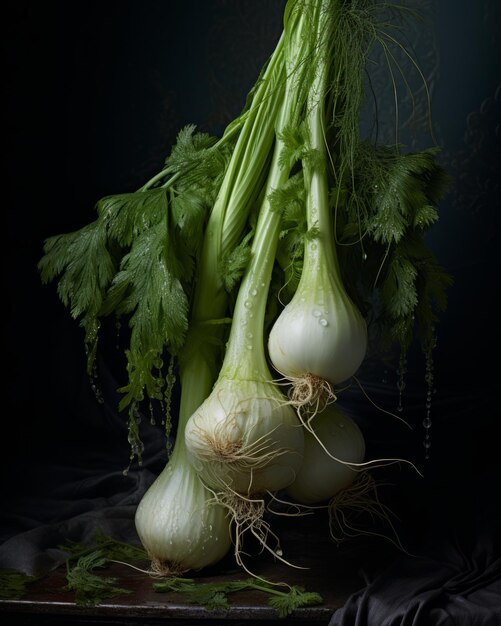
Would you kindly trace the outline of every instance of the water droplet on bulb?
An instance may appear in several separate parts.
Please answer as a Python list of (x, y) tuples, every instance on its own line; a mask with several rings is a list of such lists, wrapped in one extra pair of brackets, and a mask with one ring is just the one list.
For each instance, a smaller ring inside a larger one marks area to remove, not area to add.
[(319, 318), (319, 324), (324, 327), (326, 327), (328, 326), (328, 322), (325, 318), (321, 318), (320, 320)]
[(246, 300), (244, 303), (244, 306), (247, 308), (251, 308), (252, 306), (252, 302), (250, 300)]
[(313, 316), (316, 317), (320, 317), (322, 314), (321, 310), (315, 309), (312, 312)]
[(257, 290), (255, 289), (254, 289), (251, 291), (251, 295), (254, 296), (258, 295), (257, 294)]

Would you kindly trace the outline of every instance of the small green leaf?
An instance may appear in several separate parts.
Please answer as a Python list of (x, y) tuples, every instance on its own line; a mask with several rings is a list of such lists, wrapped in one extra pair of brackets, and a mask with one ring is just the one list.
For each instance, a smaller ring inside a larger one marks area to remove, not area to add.
[(98, 212), (108, 229), (109, 235), (115, 239), (122, 246), (129, 247), (137, 236), (160, 222), (164, 217), (168, 209), (165, 189), (154, 189), (146, 191), (109, 196), (100, 200), (97, 206)]
[(234, 289), (239, 282), (249, 262), (251, 255), (251, 240), (254, 234), (251, 230), (234, 249), (222, 257), (220, 264), (219, 271), (223, 283), (226, 290), (230, 292)]
[(296, 609), (302, 607), (323, 604), (323, 599), (319, 594), (314, 592), (306, 592), (301, 586), (293, 586), (288, 593), (284, 592), (274, 595), (269, 599), (269, 603), (276, 611), (280, 618), (284, 618), (291, 614)]
[(29, 586), (38, 580), (38, 578), (33, 576), (28, 575), (20, 571), (9, 569), (2, 569), (0, 572), (0, 599), (9, 600), (18, 600), (24, 597), (29, 590)]

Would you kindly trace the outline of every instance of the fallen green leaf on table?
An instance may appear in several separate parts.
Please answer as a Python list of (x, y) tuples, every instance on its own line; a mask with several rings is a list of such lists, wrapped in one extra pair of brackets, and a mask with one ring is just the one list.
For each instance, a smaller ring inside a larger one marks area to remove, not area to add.
[(0, 599), (10, 599), (17, 600), (22, 598), (27, 593), (29, 585), (39, 579), (33, 576), (28, 575), (23, 572), (10, 569), (0, 570)]
[[(174, 592), (185, 594), (188, 602), (194, 604), (203, 606), (210, 610), (221, 609), (228, 609), (230, 605), (228, 599), (229, 595), (236, 592), (252, 590), (270, 594), (268, 604), (276, 610), (278, 616), (282, 618), (288, 616), (297, 608), (322, 604), (323, 600), (319, 593), (305, 591), (303, 587), (297, 586), (290, 587), (282, 583), (278, 585), (258, 578), (251, 578), (240, 581), (215, 582), (199, 583), (194, 579), (173, 577), (153, 584), (154, 590), (159, 593)], [(287, 591), (282, 591), (277, 587), (286, 587)]]

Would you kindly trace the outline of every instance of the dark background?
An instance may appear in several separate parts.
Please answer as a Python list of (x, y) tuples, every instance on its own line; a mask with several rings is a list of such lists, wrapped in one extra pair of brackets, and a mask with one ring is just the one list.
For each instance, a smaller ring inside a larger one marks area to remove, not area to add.
[[(37, 270), (44, 237), (74, 230), (94, 219), (94, 203), (104, 195), (135, 190), (159, 169), (180, 127), (195, 122), (201, 130), (217, 133), (239, 112), (264, 60), (272, 51), (281, 28), (283, 0), (208, 0), (75, 2), (22, 0), (8, 3), (3, 27), (4, 89), (4, 171), (7, 191), (3, 196), (3, 357), (4, 404), (1, 455), (4, 462), (5, 507), (15, 507), (15, 495), (57, 489), (40, 478), (48, 465), (92, 467), (108, 471), (126, 468), (129, 454), (124, 417), (116, 413), (116, 386), (121, 382), (120, 359), (113, 351), (114, 338), (103, 341), (98, 381), (105, 403), (97, 403), (84, 370), (82, 332), (58, 299), (55, 286), (41, 286)], [(424, 464), (422, 419), (425, 414), (424, 360), (418, 350), (412, 351), (407, 382), (407, 416), (416, 430), (404, 435), (389, 421), (365, 423), (375, 450), (391, 441), (393, 455), (401, 450), (419, 462), (425, 478), (405, 476), (396, 498), (405, 522), (417, 527), (423, 518), (435, 522), (438, 516), (460, 527), (491, 516), (497, 500), (495, 479), (500, 476), (498, 418), (500, 206), (501, 58), (500, 4), (495, 0), (435, 0), (427, 23), (436, 39), (432, 50), (427, 36), (415, 41), (429, 71), (436, 137), (442, 148), (442, 161), (454, 180), (451, 190), (440, 208), (441, 220), (428, 238), (441, 263), (455, 276), (448, 309), (439, 324), (435, 366), (431, 460)], [(384, 373), (389, 410), (396, 408), (396, 372), (392, 367)], [(155, 429), (145, 426), (145, 441), (154, 440)], [(159, 471), (162, 465), (157, 455), (153, 469)]]

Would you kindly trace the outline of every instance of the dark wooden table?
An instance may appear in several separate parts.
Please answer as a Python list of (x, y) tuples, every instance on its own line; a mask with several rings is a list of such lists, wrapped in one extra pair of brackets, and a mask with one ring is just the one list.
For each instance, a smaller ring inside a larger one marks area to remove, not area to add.
[[(5, 626), (99, 626), (157, 625), (167, 623), (173, 626), (188, 626), (196, 624), (207, 626), (222, 624), (226, 626), (247, 625), (254, 622), (267, 626), (284, 622), (267, 603), (269, 596), (257, 591), (244, 591), (229, 595), (230, 609), (209, 610), (201, 606), (188, 604), (180, 593), (158, 593), (153, 590), (153, 579), (124, 565), (114, 564), (102, 574), (118, 577), (118, 585), (133, 592), (95, 606), (82, 606), (75, 603), (73, 592), (63, 590), (66, 584), (66, 571), (63, 566), (30, 586), (28, 594), (22, 600), (0, 600), (0, 625)], [(253, 573), (272, 581), (298, 585), (320, 594), (324, 600), (321, 605), (296, 609), (286, 620), (298, 625), (307, 624), (327, 625), (336, 608), (342, 607), (351, 594), (364, 587), (363, 571), (378, 569), (395, 557), (396, 552), (389, 542), (379, 539), (363, 537), (338, 544), (330, 538), (325, 517), (316, 513), (315, 515), (282, 521), (283, 530), (279, 533), (284, 554), (296, 567), (290, 567), (263, 553), (246, 560)], [(247, 573), (236, 568), (231, 555), (215, 567), (196, 575), (200, 582), (239, 580), (249, 577)]]

